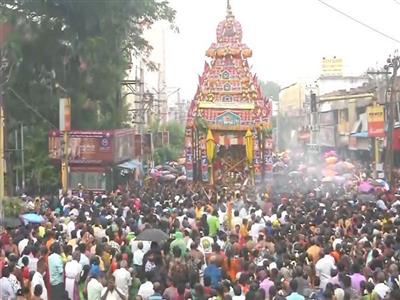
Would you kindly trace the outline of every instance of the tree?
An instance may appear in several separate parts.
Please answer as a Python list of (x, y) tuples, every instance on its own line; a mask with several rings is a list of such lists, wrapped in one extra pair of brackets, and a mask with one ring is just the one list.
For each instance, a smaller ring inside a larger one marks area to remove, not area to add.
[(279, 101), (280, 85), (272, 81), (266, 81), (268, 82), (260, 81), (259, 83), (264, 96), (273, 100), (274, 101)]
[[(131, 55), (141, 55), (147, 58), (152, 48), (143, 36), (144, 30), (160, 19), (173, 23), (175, 11), (170, 8), (167, 1), (145, 0), (92, 1), (80, 0), (2, 0), (0, 4), (0, 13), (12, 27), (12, 33), (6, 46), (13, 49), (7, 59), (16, 67), (9, 81), (9, 88), (4, 96), (7, 115), (7, 127), (10, 132), (18, 123), (23, 122), (30, 132), (35, 133), (36, 140), (27, 141), (26, 148), (35, 148), (32, 152), (27, 152), (27, 162), (38, 157), (44, 158), (36, 161), (34, 165), (27, 165), (26, 174), (33, 174), (39, 165), (45, 168), (51, 165), (47, 158), (47, 131), (58, 125), (58, 98), (66, 96), (72, 97), (72, 128), (77, 129), (107, 129), (116, 128), (122, 125), (126, 116), (125, 106), (120, 97), (121, 82), (124, 77)], [(43, 186), (54, 184), (49, 179), (58, 177), (53, 167), (51, 172), (46, 171), (46, 176), (39, 176)], [(38, 178), (30, 177), (27, 183), (36, 188)], [(33, 142), (41, 145), (36, 149)]]
[(184, 138), (185, 130), (184, 125), (176, 121), (171, 121), (163, 125), (156, 123), (151, 124), (149, 129), (153, 134), (154, 137), (158, 131), (169, 131), (169, 145), (160, 147), (155, 149), (154, 154), (154, 160), (156, 164), (161, 164), (167, 161), (175, 161), (181, 157), (183, 152), (184, 142)]

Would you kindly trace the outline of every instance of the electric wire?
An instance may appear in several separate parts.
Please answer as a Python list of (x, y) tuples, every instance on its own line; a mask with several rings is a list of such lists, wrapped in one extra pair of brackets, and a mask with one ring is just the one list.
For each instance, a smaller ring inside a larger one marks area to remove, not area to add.
[[(325, 6), (329, 8), (355, 22), (382, 36), (395, 42), (400, 44), (400, 40), (389, 35), (365, 23), (359, 20), (344, 12), (337, 8), (322, 0), (316, 0)], [(400, 2), (395, 1), (397, 2), (396, 3), (400, 4)]]

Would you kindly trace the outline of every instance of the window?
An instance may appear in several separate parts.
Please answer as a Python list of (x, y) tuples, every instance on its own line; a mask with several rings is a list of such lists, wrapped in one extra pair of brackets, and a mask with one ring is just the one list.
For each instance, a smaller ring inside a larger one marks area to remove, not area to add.
[(223, 102), (232, 102), (233, 100), (232, 101), (232, 96), (224, 96), (222, 99)]
[(225, 70), (224, 72), (223, 70), (222, 77), (224, 79), (229, 79), (230, 77), (230, 73), (229, 72)]
[(224, 90), (226, 91), (230, 91), (231, 89), (231, 85), (228, 83), (227, 82), (224, 86)]

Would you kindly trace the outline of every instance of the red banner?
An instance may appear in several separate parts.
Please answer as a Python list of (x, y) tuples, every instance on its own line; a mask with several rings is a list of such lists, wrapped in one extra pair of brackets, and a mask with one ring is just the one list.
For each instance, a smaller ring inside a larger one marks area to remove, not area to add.
[(375, 105), (377, 106), (373, 106), (367, 107), (368, 132), (368, 136), (371, 137), (383, 137), (385, 136), (384, 115), (384, 110), (383, 106), (381, 106)]

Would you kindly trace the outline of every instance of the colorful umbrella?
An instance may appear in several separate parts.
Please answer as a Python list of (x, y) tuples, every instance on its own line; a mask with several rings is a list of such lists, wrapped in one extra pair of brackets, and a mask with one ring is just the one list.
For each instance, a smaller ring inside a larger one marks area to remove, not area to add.
[(162, 175), (160, 171), (156, 169), (151, 169), (149, 173), (151, 177), (156, 178), (161, 176)]
[(387, 191), (391, 190), (390, 189), (390, 187), (388, 183), (382, 179), (376, 179), (375, 181), (384, 189)]
[(28, 214), (21, 215), (21, 217), (22, 221), (26, 224), (30, 223), (37, 224), (43, 223), (46, 220), (43, 217), (43, 216), (33, 213), (26, 213)]
[(374, 188), (372, 184), (368, 181), (363, 181), (359, 184), (358, 188), (358, 192), (363, 193), (368, 193), (374, 190)]

